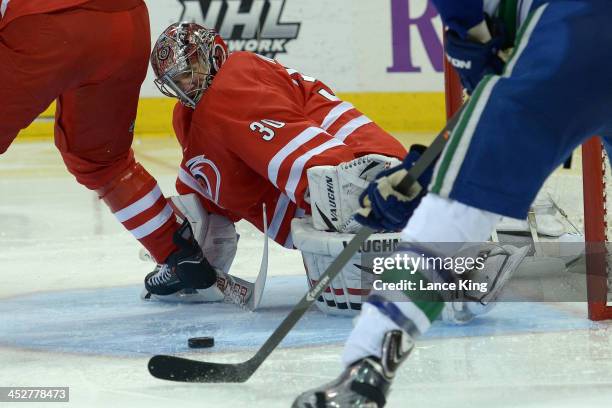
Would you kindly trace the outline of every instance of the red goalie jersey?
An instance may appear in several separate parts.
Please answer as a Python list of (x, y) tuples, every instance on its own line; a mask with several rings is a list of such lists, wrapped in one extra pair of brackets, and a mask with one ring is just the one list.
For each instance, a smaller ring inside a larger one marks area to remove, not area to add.
[(263, 231), (262, 209), (265, 203), (269, 236), (281, 245), (291, 248), (290, 220), (309, 212), (309, 206), (304, 197), (307, 189), (306, 169), (321, 165), (336, 165), (370, 153), (377, 153), (400, 158), (405, 157), (406, 151), (400, 143), (347, 102), (342, 101), (322, 82), (285, 67), (273, 60), (248, 52), (237, 52), (230, 55), (194, 110), (177, 104), (174, 113), (174, 128), (178, 139), (183, 148), (183, 159), (177, 182), (177, 190), (180, 194), (197, 193), (206, 209), (211, 212), (224, 215), (234, 221), (245, 219)]

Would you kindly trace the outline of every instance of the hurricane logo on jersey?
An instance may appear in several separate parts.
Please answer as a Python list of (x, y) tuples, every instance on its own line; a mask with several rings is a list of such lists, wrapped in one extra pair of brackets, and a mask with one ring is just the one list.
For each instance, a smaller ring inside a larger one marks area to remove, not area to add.
[(209, 159), (202, 155), (193, 158), (187, 161), (186, 165), (190, 173), (196, 180), (200, 188), (198, 190), (203, 196), (218, 204), (221, 179), (221, 175), (217, 166)]

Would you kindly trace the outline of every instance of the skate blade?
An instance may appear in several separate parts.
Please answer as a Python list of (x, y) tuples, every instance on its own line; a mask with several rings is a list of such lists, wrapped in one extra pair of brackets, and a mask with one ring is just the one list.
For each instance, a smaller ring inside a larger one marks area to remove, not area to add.
[(158, 295), (152, 294), (145, 289), (144, 288), (140, 295), (141, 300), (150, 301), (158, 301), (170, 303), (202, 303), (221, 302), (225, 299), (223, 294), (215, 284), (209, 288), (205, 289), (184, 289), (170, 295)]

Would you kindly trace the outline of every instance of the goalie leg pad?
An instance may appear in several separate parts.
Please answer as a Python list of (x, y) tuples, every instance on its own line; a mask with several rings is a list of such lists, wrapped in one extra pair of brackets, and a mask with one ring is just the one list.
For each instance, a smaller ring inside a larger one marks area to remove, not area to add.
[[(374, 256), (385, 256), (391, 254), (399, 242), (399, 233), (379, 233), (371, 236), (345, 266), (339, 274), (316, 302), (317, 307), (325, 314), (356, 316), (370, 291), (375, 277), (370, 267), (365, 263)], [(292, 220), (292, 237), (295, 245), (302, 253), (309, 286), (313, 287), (349, 241), (353, 238), (354, 234), (322, 231), (316, 230), (313, 226), (309, 217)]]

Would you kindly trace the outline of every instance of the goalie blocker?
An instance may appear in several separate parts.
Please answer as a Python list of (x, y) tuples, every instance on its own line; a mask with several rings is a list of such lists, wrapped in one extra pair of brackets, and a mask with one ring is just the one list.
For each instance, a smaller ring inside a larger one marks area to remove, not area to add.
[(353, 215), (359, 207), (359, 196), (376, 177), (381, 171), (398, 165), (402, 162), (396, 158), (375, 154), (369, 154), (350, 161), (342, 163), (336, 166), (318, 166), (307, 169), (307, 174), (313, 225), (317, 230), (343, 232), (356, 232), (362, 226), (354, 220)]

